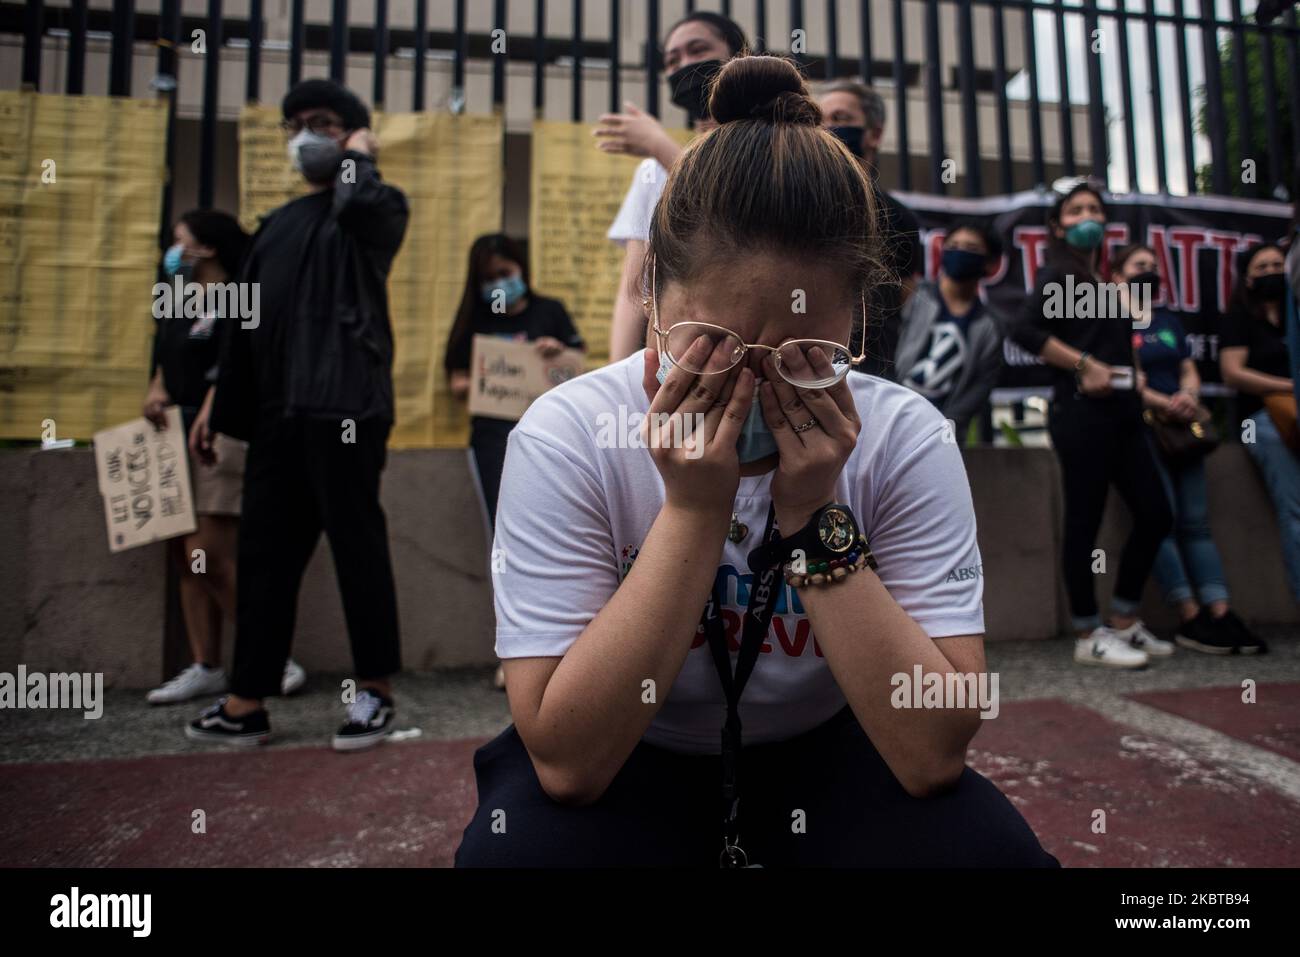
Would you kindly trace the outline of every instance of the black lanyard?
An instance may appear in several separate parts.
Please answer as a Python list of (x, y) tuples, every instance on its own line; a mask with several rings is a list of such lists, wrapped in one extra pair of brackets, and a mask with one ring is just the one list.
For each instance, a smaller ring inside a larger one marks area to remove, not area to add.
[[(710, 601), (706, 607), (702, 623), (726, 698), (727, 708), (726, 721), (722, 729), (721, 749), (724, 847), (720, 860), (721, 867), (745, 866), (748, 860), (738, 844), (738, 766), (741, 747), (741, 722), (738, 708), (740, 697), (756, 663), (760, 648), (770, 627), (777, 599), (778, 563), (759, 568), (752, 567), (755, 554), (750, 552), (751, 570), (754, 576), (743, 624), (740, 650), (734, 677), (721, 618), (723, 596), (720, 583), (716, 579)], [(761, 545), (773, 540), (776, 529), (774, 504), (770, 508)]]

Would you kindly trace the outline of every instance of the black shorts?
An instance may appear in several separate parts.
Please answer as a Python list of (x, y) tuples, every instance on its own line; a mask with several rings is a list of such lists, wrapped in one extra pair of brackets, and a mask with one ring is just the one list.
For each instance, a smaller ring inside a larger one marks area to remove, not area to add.
[[(1026, 821), (992, 783), (967, 767), (954, 789), (924, 800), (907, 795), (847, 707), (825, 724), (784, 742), (745, 746), (740, 766), (739, 842), (751, 863), (771, 867), (808, 866), (889, 867), (1059, 867), (1059, 862), (1042, 848)], [(456, 853), (457, 867), (718, 866), (722, 848), (721, 775), (719, 756), (682, 754), (640, 742), (601, 798), (590, 806), (574, 807), (558, 804), (545, 794), (514, 725), (474, 753), (479, 805)]]

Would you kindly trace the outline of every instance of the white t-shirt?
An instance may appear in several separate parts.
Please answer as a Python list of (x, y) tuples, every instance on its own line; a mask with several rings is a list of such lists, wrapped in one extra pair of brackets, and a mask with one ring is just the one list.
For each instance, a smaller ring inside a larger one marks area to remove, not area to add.
[(654, 209), (662, 193), (667, 177), (667, 171), (655, 158), (646, 158), (638, 166), (620, 209), (607, 234), (607, 238), (622, 245), (631, 240), (648, 241), (650, 224)]
[[(643, 355), (639, 353), (561, 384), (535, 401), (510, 435), (497, 516), (493, 571), (497, 625), (496, 653), (502, 658), (562, 656), (621, 585), (664, 502), (663, 482), (646, 448), (624, 448), (649, 406), (641, 382)], [(836, 499), (850, 505), (878, 560), (880, 577), (892, 596), (931, 637), (983, 634), (982, 573), (971, 495), (958, 445), (944, 441), (945, 419), (929, 402), (905, 387), (871, 376), (850, 372), (849, 383), (864, 428), (837, 482)], [(747, 744), (784, 740), (822, 724), (847, 704), (811, 631), (796, 592), (781, 581), (773, 622), (739, 705)], [(644, 738), (650, 743), (681, 752), (718, 753), (726, 701), (702, 629), (698, 629), (690, 653)], [(750, 533), (739, 545), (726, 540), (720, 569), (725, 630), (737, 640), (752, 581), (746, 558), (762, 537), (770, 501), (771, 473), (741, 477), (734, 508)]]

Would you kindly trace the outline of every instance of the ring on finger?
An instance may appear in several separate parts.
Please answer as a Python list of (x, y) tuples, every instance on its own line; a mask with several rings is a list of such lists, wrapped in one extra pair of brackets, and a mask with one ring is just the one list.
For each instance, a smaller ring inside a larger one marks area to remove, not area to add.
[(793, 427), (792, 430), (795, 433), (802, 433), (815, 427), (819, 424), (817, 419), (814, 417), (807, 422), (801, 425)]

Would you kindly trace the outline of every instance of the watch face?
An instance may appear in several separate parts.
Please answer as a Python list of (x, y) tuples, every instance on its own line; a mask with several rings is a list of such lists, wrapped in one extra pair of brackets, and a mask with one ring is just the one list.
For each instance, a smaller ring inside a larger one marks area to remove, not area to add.
[(828, 508), (822, 513), (818, 525), (818, 532), (822, 545), (834, 552), (846, 552), (852, 547), (855, 537), (855, 530), (851, 518), (844, 510), (837, 508)]

